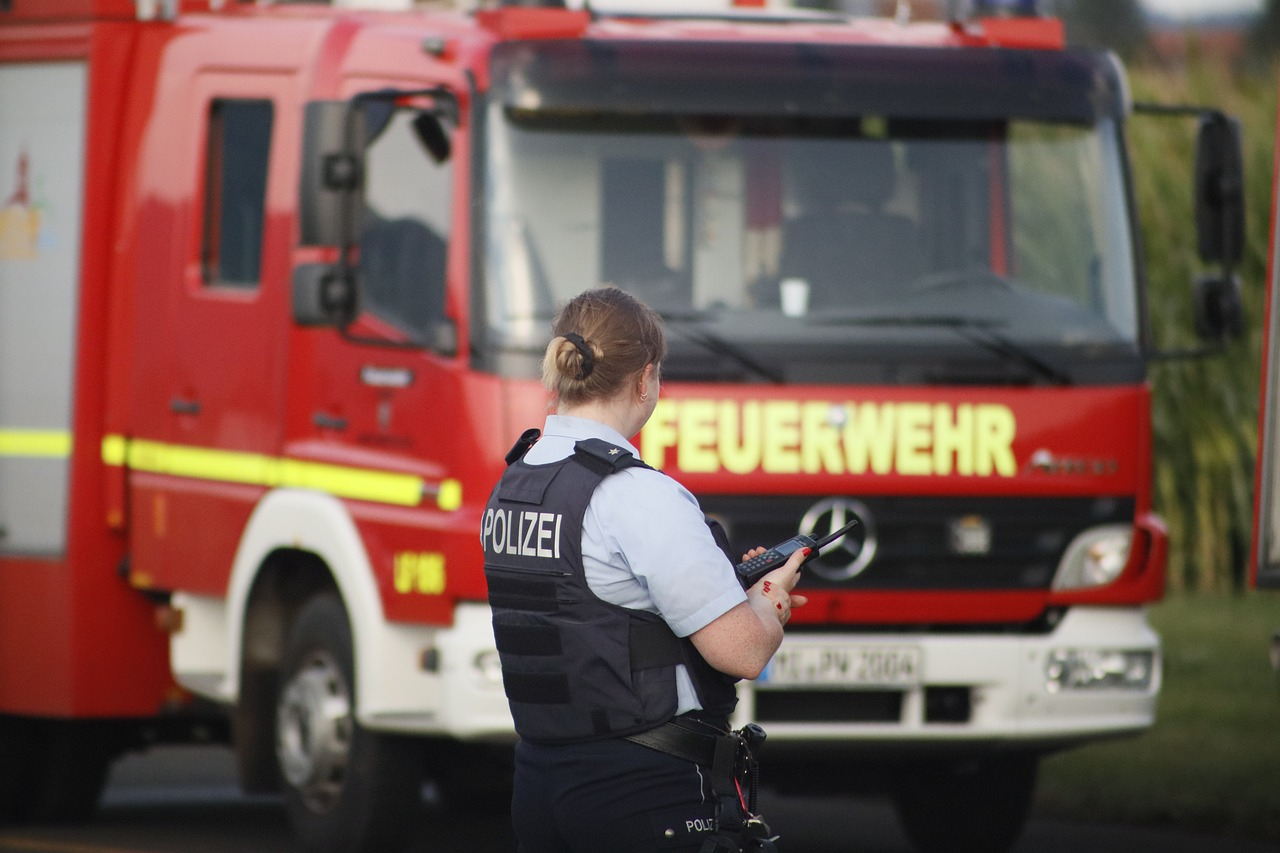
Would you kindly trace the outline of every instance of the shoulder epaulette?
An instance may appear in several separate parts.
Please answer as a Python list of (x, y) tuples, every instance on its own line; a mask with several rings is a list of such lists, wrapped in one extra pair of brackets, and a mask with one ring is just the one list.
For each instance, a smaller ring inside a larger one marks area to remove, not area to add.
[(650, 467), (625, 448), (599, 438), (579, 440), (575, 445), (575, 454), (580, 461), (607, 474), (633, 467)]

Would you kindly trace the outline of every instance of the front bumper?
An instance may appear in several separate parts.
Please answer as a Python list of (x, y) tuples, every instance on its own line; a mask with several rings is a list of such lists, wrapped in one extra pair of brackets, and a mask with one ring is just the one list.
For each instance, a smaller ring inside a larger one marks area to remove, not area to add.
[[(917, 648), (920, 673), (915, 684), (898, 687), (777, 686), (765, 680), (741, 683), (735, 723), (760, 722), (768, 732), (770, 753), (814, 749), (865, 754), (922, 755), (990, 748), (1049, 750), (1097, 739), (1138, 733), (1153, 725), (1160, 682), (1159, 640), (1141, 608), (1074, 607), (1049, 634), (1035, 635), (788, 633), (783, 647)], [(432, 671), (399, 672), (396, 678), (380, 678), (378, 710), (364, 719), (372, 728), (477, 740), (511, 740), (515, 736), (497, 668), (488, 607), (479, 603), (460, 606), (451, 629), (416, 629), (420, 645), (434, 649)], [(1153, 662), (1149, 683), (1141, 688), (1097, 687), (1051, 691), (1047, 686), (1050, 655), (1064, 649), (1148, 652)]]
[[(1050, 750), (1089, 740), (1141, 732), (1153, 724), (1160, 683), (1159, 640), (1141, 608), (1074, 607), (1050, 633), (1027, 635), (788, 633), (783, 649), (800, 647), (915, 650), (918, 672), (910, 685), (848, 686), (794, 684), (781, 686), (771, 682), (767, 673), (759, 682), (742, 684), (736, 721), (757, 721), (767, 729), (770, 745), (853, 747), (860, 752), (929, 752), (980, 747)], [(1079, 688), (1050, 688), (1050, 656), (1063, 651), (1122, 652), (1151, 661), (1147, 682), (1121, 688), (1105, 682)]]

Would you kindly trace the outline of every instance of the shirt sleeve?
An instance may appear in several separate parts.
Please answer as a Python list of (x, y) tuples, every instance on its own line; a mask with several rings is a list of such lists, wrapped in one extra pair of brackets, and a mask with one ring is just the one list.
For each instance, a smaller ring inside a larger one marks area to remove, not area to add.
[[(694, 496), (672, 478), (649, 469), (631, 468), (609, 477), (596, 489), (586, 521), (597, 525), (604, 547), (628, 567), (632, 576), (646, 590), (653, 608), (679, 636), (689, 636), (747, 599), (731, 563), (717, 546)], [(618, 601), (604, 589), (601, 597), (630, 607), (644, 604)]]

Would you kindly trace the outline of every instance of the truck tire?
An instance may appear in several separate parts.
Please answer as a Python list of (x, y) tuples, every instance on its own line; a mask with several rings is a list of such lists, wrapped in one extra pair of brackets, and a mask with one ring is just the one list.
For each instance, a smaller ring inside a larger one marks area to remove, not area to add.
[(1002, 853), (1010, 848), (1021, 832), (1029, 814), (1037, 776), (1038, 758), (1033, 755), (1018, 755), (959, 763), (939, 763), (920, 766), (900, 780), (893, 795), (898, 820), (918, 853)]
[(72, 823), (86, 821), (95, 814), (112, 762), (123, 746), (112, 727), (85, 721), (67, 721), (24, 718), (2, 718), (0, 722), (0, 823)]
[(100, 731), (97, 726), (57, 721), (45, 727), (43, 749), (24, 817), (36, 823), (78, 823), (93, 818), (106, 783), (111, 765), (119, 750), (107, 732)]
[(338, 596), (328, 593), (316, 596), (303, 606), (288, 634), (282, 657), (280, 687), (276, 704), (276, 752), (287, 812), (297, 838), (310, 853), (393, 853), (401, 849), (422, 812), (421, 793), (422, 768), (415, 740), (371, 732), (355, 721), (355, 679), (352, 636), (345, 610)]
[(31, 770), (36, 764), (37, 750), (29, 732), (25, 732), (21, 721), (6, 717), (0, 717), (0, 825), (18, 821), (22, 811), (23, 793), (28, 787)]

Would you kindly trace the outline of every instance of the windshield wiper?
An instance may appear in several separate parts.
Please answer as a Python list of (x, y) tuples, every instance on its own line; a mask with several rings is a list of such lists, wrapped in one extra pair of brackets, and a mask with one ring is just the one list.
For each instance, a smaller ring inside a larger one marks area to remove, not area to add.
[(808, 322), (819, 325), (838, 324), (930, 327), (951, 329), (970, 342), (1000, 356), (1006, 361), (1019, 363), (1031, 369), (1037, 375), (1055, 385), (1070, 385), (1074, 382), (1069, 374), (1029, 350), (994, 330), (1005, 323), (996, 320), (947, 315), (905, 315), (845, 314), (816, 314), (809, 317)]
[(1002, 321), (951, 315), (912, 314), (908, 315), (841, 312), (825, 312), (806, 315), (805, 321), (812, 325), (856, 325), (915, 326), (953, 328), (984, 328), (1005, 325)]
[(678, 314), (670, 313), (660, 313), (664, 322), (686, 339), (702, 347), (713, 354), (726, 357), (760, 377), (774, 384), (784, 384), (785, 378), (782, 374), (761, 363), (737, 347), (721, 338), (701, 329), (694, 328), (692, 324), (702, 319), (695, 314), (687, 313)]
[(1010, 361), (1021, 363), (1030, 368), (1044, 379), (1055, 385), (1066, 386), (1073, 384), (1071, 376), (1054, 365), (1046, 361), (1027, 348), (1016, 343), (985, 326), (957, 326), (956, 331), (972, 342)]

